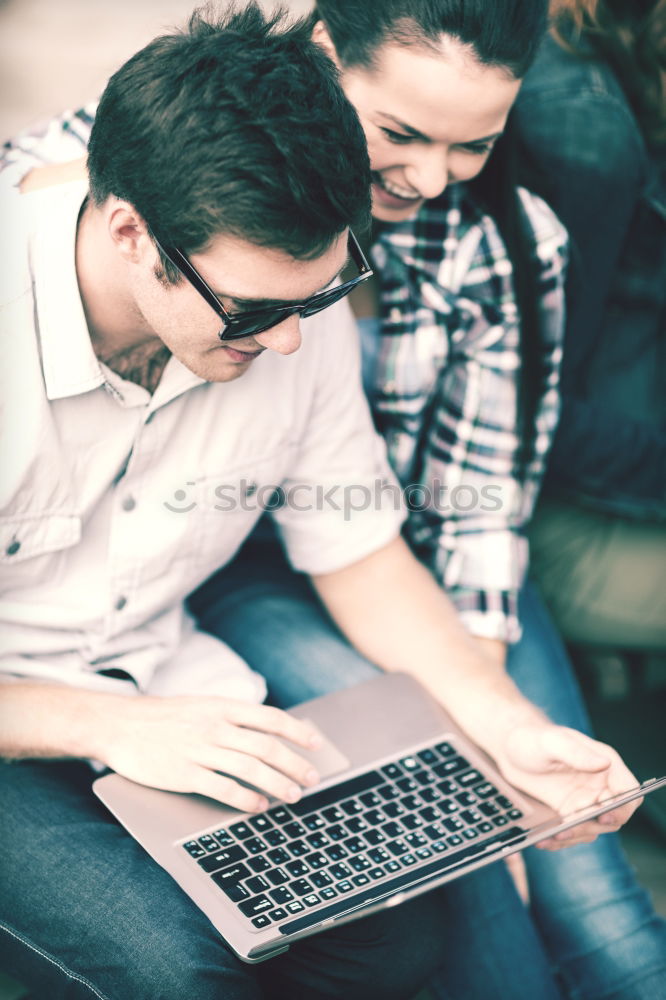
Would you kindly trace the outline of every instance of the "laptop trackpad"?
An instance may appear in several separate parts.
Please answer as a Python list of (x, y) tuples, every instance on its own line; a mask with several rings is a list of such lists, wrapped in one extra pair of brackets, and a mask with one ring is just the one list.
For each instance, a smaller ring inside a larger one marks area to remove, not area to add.
[(346, 756), (339, 750), (312, 720), (305, 718), (301, 721), (307, 721), (318, 733), (322, 742), (320, 748), (316, 750), (307, 750), (289, 743), (290, 748), (312, 763), (322, 780), (349, 768), (350, 762)]

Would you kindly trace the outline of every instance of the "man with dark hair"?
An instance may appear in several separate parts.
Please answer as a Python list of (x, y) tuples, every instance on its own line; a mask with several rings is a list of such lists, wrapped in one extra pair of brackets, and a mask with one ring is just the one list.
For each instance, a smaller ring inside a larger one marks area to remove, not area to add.
[[(97, 803), (90, 791), (92, 759), (144, 785), (205, 795), (247, 812), (267, 809), (267, 795), (293, 803), (319, 778), (297, 749), (317, 743), (312, 727), (260, 702), (265, 684), (217, 638), (199, 629), (183, 602), (203, 580), (230, 560), (280, 486), (287, 502), (273, 511), (293, 566), (311, 575), (325, 605), (350, 641), (381, 668), (415, 674), (499, 764), (526, 787), (571, 805), (633, 784), (624, 766), (585, 737), (552, 725), (475, 646), (436, 583), (402, 543), (393, 479), (362, 396), (355, 328), (341, 298), (370, 271), (347, 225), (368, 217), (369, 170), (361, 127), (338, 87), (333, 69), (300, 25), (290, 29), (251, 6), (214, 24), (196, 16), (187, 31), (158, 38), (112, 78), (102, 99), (90, 143), (90, 180), (20, 195), (4, 191), (12, 232), (4, 257), (1, 299), (6, 409), (0, 527), (3, 572), (0, 753), (18, 762), (0, 765), (4, 862), (0, 879), (0, 941), (4, 966), (39, 995), (179, 1000), (346, 997), (409, 998), (441, 960), (440, 900), (437, 893), (298, 944), (256, 972), (237, 961), (200, 911)], [(325, 498), (353, 490), (372, 501), (347, 508)], [(350, 254), (353, 276), (334, 285)]]

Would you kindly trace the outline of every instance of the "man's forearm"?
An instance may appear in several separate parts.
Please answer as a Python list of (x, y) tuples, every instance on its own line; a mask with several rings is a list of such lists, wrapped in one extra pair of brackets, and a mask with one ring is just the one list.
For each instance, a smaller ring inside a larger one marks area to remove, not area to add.
[(414, 675), (455, 718), (462, 727), (490, 751), (504, 738), (507, 728), (523, 723), (541, 722), (544, 717), (518, 690), (506, 673), (502, 657), (493, 646), (493, 657), (482, 643), (468, 633), (453, 606), (429, 572), (416, 560), (401, 538), (351, 567), (314, 579), (315, 587), (334, 620), (357, 649), (383, 669), (401, 671)]
[(104, 734), (110, 717), (120, 696), (83, 690), (62, 685), (28, 682), (0, 683), (0, 756), (10, 759), (30, 758), (92, 758), (104, 760)]

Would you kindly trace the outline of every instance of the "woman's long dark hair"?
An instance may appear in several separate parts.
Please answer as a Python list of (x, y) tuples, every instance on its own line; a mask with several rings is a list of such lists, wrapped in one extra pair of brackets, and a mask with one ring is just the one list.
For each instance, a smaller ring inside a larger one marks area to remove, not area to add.
[(666, 0), (553, 0), (551, 7), (553, 19), (553, 35), (563, 47), (582, 55), (591, 53), (608, 63), (616, 74), (637, 119), (648, 144), (663, 146), (666, 142)]
[[(506, 69), (517, 79), (523, 78), (535, 57), (548, 25), (548, 0), (362, 0), (318, 0), (312, 21), (323, 20), (343, 66), (372, 68), (375, 54), (380, 46), (390, 41), (435, 48), (444, 33), (469, 46), (482, 64)], [(518, 404), (522, 449), (517, 461), (519, 475), (524, 475), (533, 454), (536, 435), (535, 418), (544, 378), (541, 345), (537, 262), (532, 237), (518, 193), (514, 146), (509, 119), (506, 133), (497, 144), (480, 176), (469, 184), (482, 206), (495, 220), (513, 266), (514, 289), (520, 322), (521, 373)]]

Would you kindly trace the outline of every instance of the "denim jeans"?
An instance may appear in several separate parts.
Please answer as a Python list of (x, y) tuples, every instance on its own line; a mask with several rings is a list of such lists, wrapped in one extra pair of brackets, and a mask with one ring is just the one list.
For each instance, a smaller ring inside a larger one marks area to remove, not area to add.
[[(531, 893), (531, 914), (522, 905), (502, 864), (496, 864), (432, 893), (441, 898), (457, 895), (460, 920), (455, 927), (441, 925), (442, 942), (456, 941), (456, 947), (445, 947), (444, 966), (431, 987), (437, 997), (461, 996), (468, 1000), (521, 996), (520, 976), (532, 973), (543, 980), (544, 951), (566, 996), (572, 1000), (666, 1000), (666, 923), (654, 913), (649, 897), (639, 886), (615, 835), (607, 834), (588, 845), (551, 852), (531, 848), (525, 854)], [(237, 559), (196, 594), (192, 603), (204, 626), (219, 635), (267, 678), (270, 700), (283, 707), (368, 679), (377, 669), (351, 648), (318, 602), (308, 580), (290, 571), (281, 555), (267, 543), (250, 541)], [(525, 636), (509, 652), (507, 668), (523, 692), (557, 722), (590, 732), (588, 719), (564, 648), (535, 589), (527, 585), (520, 596), (520, 612)], [(495, 906), (503, 919), (482, 919)], [(535, 928), (539, 939), (527, 944)], [(533, 987), (532, 999), (544, 994)]]
[(258, 966), (245, 965), (232, 954), (212, 925), (175, 883), (116, 822), (91, 792), (92, 770), (80, 761), (24, 761), (0, 764), (2, 863), (0, 867), (0, 967), (29, 987), (33, 1000), (74, 1000), (97, 997), (101, 1000), (298, 1000), (367, 1000), (371, 997), (409, 1000), (438, 966), (441, 950), (439, 906), (431, 894), (296, 944), (285, 954)]

